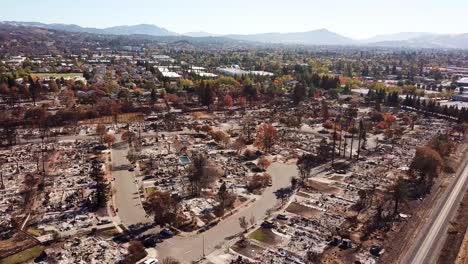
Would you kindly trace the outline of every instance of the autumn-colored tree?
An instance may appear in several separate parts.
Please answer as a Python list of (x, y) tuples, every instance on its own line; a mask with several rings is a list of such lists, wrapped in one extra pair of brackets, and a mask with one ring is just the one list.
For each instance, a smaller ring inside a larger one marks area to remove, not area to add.
[(255, 142), (255, 146), (260, 149), (266, 152), (269, 152), (275, 143), (278, 139), (278, 134), (276, 128), (271, 125), (272, 124), (266, 123), (262, 123), (259, 127), (257, 131)]
[(251, 149), (245, 149), (244, 153), (243, 154), (247, 159), (251, 159), (251, 158), (255, 157), (255, 154), (253, 150)]
[(116, 138), (111, 134), (108, 133), (104, 135), (103, 140), (106, 144), (108, 144), (109, 149), (115, 142)]
[(271, 165), (271, 161), (266, 157), (265, 156), (261, 157), (258, 161), (258, 166), (262, 168), (262, 169), (266, 169)]
[(174, 103), (172, 104), (176, 104), (180, 103), (181, 99), (175, 94), (167, 94), (165, 97), (165, 99), (169, 102)]
[(329, 120), (327, 120), (323, 123), (323, 127), (327, 129), (331, 129), (334, 128), (334, 124), (333, 121)]
[(232, 97), (230, 95), (226, 95), (224, 98), (224, 106), (228, 108), (230, 108), (234, 105), (234, 101)]
[(174, 198), (169, 192), (156, 191), (151, 193), (147, 199), (143, 204), (145, 210), (149, 215), (153, 215), (155, 224), (162, 226), (167, 225), (165, 224), (175, 225), (180, 208), (180, 204), (178, 199)]
[(249, 190), (251, 192), (255, 192), (267, 186), (271, 183), (271, 176), (267, 173), (263, 173), (259, 174), (255, 174), (249, 181), (247, 185), (247, 190)]
[(438, 177), (443, 164), (443, 160), (439, 153), (433, 149), (427, 146), (425, 147), (421, 147), (416, 149), (416, 153), (410, 165), (410, 170), (411, 174), (415, 177), (416, 182), (421, 189), (420, 195), (421, 194), (425, 193), (429, 190), (433, 183), (433, 179)]
[(388, 127), (388, 123), (387, 123), (383, 121), (381, 122), (380, 122), (374, 127), (381, 130), (389, 128)]
[(227, 145), (229, 143), (230, 139), (229, 135), (223, 131), (219, 130), (220, 131), (211, 132), (211, 135), (216, 142), (221, 143), (224, 145)]
[(386, 113), (384, 116), (384, 121), (390, 124), (394, 123), (396, 121), (396, 117), (392, 114), (390, 113)]
[(128, 250), (128, 254), (125, 257), (120, 263), (136, 263), (147, 255), (147, 253), (145, 250), (145, 248), (141, 242), (136, 240), (134, 240), (129, 242)]
[(241, 97), (237, 98), (237, 104), (242, 107), (244, 107), (246, 105), (247, 101), (245, 97)]

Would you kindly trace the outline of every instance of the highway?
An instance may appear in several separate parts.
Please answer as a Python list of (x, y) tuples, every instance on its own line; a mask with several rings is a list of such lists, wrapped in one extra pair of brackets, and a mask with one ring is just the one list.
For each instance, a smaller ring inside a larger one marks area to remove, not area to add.
[(453, 184), (449, 186), (444, 195), (440, 197), (440, 202), (436, 204), (434, 211), (429, 215), (429, 220), (421, 230), (412, 244), (406, 255), (403, 259), (402, 263), (415, 264), (423, 264), (436, 263), (440, 250), (444, 243), (444, 239), (449, 223), (458, 207), (461, 199), (465, 193), (468, 182), (468, 157), (463, 162), (462, 167), (457, 175), (458, 175)]

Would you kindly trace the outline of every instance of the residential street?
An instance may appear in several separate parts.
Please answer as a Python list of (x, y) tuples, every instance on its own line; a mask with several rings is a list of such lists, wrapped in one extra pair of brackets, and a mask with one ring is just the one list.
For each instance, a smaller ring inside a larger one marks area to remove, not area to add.
[(402, 263), (436, 263), (441, 247), (443, 246), (447, 228), (450, 221), (457, 209), (461, 198), (466, 190), (468, 175), (468, 159), (464, 159), (464, 167), (452, 185), (446, 191), (446, 195), (441, 197), (440, 202), (435, 207), (433, 213), (429, 216), (429, 220), (416, 238), (412, 243), (412, 247), (408, 251)]
[(262, 221), (266, 214), (267, 210), (275, 206), (278, 202), (274, 193), (278, 189), (289, 186), (291, 177), (297, 176), (296, 164), (291, 164), (273, 163), (268, 169), (273, 181), (273, 186), (266, 189), (262, 196), (247, 208), (243, 209), (239, 212), (222, 221), (217, 225), (204, 233), (185, 238), (181, 237), (176, 237), (169, 239), (156, 246), (159, 259), (169, 256), (175, 257), (184, 263), (189, 263), (194, 260), (200, 259), (203, 254), (203, 243), (205, 246), (204, 253), (207, 255), (216, 249), (214, 248), (233, 238), (244, 230), (240, 229), (238, 218), (244, 216), (248, 219), (253, 215), (258, 222)]
[[(128, 144), (122, 142), (118, 142), (111, 148), (112, 160), (112, 174), (115, 179), (114, 183), (114, 187), (116, 191), (114, 194), (115, 198), (115, 205), (118, 210), (117, 214), (120, 218), (122, 223), (126, 226), (141, 223), (146, 223), (150, 221), (150, 219), (146, 218), (146, 214), (141, 204), (138, 193), (138, 189), (135, 180), (135, 172), (128, 171), (128, 169), (131, 165), (127, 158), (126, 158), (129, 148)], [(120, 139), (120, 135), (116, 135), (116, 138)]]

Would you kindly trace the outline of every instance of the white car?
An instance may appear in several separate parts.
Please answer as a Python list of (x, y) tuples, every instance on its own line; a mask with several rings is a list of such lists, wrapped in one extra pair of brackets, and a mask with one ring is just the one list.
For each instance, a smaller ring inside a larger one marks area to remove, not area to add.
[(159, 263), (158, 259), (154, 258), (150, 258), (146, 260), (145, 259), (144, 264), (155, 264)]

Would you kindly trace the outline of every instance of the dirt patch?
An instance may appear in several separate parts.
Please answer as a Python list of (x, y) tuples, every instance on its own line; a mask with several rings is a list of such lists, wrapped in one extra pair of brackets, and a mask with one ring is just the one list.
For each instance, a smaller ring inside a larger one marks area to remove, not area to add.
[(286, 209), (286, 211), (292, 213), (299, 215), (306, 218), (313, 218), (319, 216), (322, 212), (316, 209), (299, 204), (300, 203), (292, 202)]
[(329, 183), (322, 182), (311, 179), (307, 182), (308, 187), (321, 193), (336, 194), (340, 193), (341, 189), (337, 188), (338, 187), (333, 186)]
[(215, 115), (214, 117), (213, 115), (206, 112), (194, 112), (190, 114), (196, 119), (203, 120), (211, 120), (215, 119)]
[(444, 264), (455, 263), (455, 261), (459, 252), (465, 236), (468, 225), (468, 191), (464, 196), (456, 215), (454, 220), (450, 224), (448, 228), (446, 241), (440, 255), (437, 264)]
[(309, 194), (302, 191), (300, 191), (296, 193), (296, 195), (304, 198), (311, 198), (311, 196)]
[[(128, 113), (124, 114), (121, 114), (117, 116), (117, 122), (123, 123), (134, 122), (139, 122), (144, 120), (144, 115), (140, 113)], [(78, 123), (81, 124), (88, 125), (97, 124), (111, 124), (115, 121), (113, 116), (104, 116), (98, 118), (83, 120)]]
[(265, 249), (261, 247), (251, 243), (246, 240), (242, 241), (242, 240), (234, 244), (231, 248), (234, 251), (239, 254), (249, 258), (254, 259), (264, 251)]
[(468, 262), (468, 232), (466, 232), (464, 240), (461, 247), (459, 251), (459, 253), (455, 262), (455, 264), (467, 264)]

